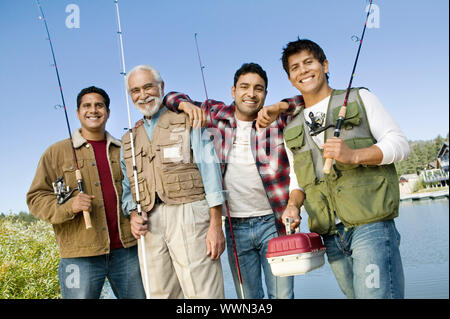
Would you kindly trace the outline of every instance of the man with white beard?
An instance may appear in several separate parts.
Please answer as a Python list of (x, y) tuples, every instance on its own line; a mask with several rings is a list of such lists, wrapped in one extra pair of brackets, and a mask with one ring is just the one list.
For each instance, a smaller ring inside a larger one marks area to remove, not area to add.
[[(124, 177), (123, 182), (122, 206), (124, 214), (130, 216), (131, 232), (137, 239), (144, 235), (148, 270), (150, 280), (150, 297), (155, 298), (224, 298), (223, 278), (220, 257), (225, 248), (225, 238), (222, 230), (221, 207), (225, 200), (225, 195), (222, 189), (222, 179), (217, 157), (210, 141), (201, 140), (201, 130), (191, 128), (187, 115), (174, 113), (166, 109), (162, 104), (164, 84), (158, 71), (149, 65), (138, 65), (127, 74), (127, 89), (135, 106), (144, 116), (143, 124), (132, 129), (135, 153), (136, 166), (133, 166), (130, 135), (126, 133), (122, 138), (121, 166)], [(142, 210), (142, 215), (138, 215), (134, 177), (134, 169), (137, 173), (139, 200)], [(140, 253), (141, 272), (143, 266), (142, 257)]]

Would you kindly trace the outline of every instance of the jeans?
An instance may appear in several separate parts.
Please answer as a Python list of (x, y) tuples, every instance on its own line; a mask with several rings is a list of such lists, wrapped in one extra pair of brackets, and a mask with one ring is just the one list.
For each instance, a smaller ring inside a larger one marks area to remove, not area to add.
[(99, 299), (106, 278), (108, 278), (112, 289), (117, 299), (145, 299), (145, 293), (142, 282), (138, 258), (137, 245), (129, 248), (120, 248), (112, 250), (109, 254), (89, 257), (67, 258), (61, 258), (58, 271), (61, 292), (63, 299)]
[[(277, 236), (277, 232), (275, 224), (275, 218), (273, 214), (264, 216), (247, 218), (232, 218), (232, 225), (242, 280), (243, 284), (244, 296), (247, 299), (260, 299), (264, 298), (264, 291), (262, 285), (262, 276), (261, 269), (263, 271), (269, 299), (290, 299), (294, 298), (293, 286), (294, 284), (294, 277), (277, 277), (272, 274), (270, 266), (266, 257), (269, 240)], [(229, 224), (228, 218), (225, 223), (227, 242), (228, 259), (232, 274), (236, 291), (238, 298), (242, 298), (236, 265)]]
[(370, 223), (346, 230), (342, 223), (337, 225), (337, 234), (323, 236), (324, 242), (329, 263), (340, 287), (347, 298), (384, 299), (404, 298), (404, 273), (399, 249), (400, 241), (400, 235), (396, 229), (394, 220)]

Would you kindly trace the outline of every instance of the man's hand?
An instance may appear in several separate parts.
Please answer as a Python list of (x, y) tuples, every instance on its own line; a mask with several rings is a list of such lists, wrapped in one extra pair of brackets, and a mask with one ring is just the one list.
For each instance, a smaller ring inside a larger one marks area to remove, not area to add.
[(181, 102), (180, 101), (178, 110), (182, 111), (188, 115), (190, 120), (190, 124), (192, 128), (197, 129), (206, 126), (206, 122), (207, 118), (205, 110), (189, 102)]
[(225, 239), (222, 228), (221, 205), (210, 208), (210, 224), (209, 228), (207, 232), (206, 239), (207, 255), (213, 260), (219, 259), (221, 255), (225, 249)]
[(95, 197), (96, 196), (86, 194), (84, 193), (78, 193), (74, 198), (73, 202), (72, 203), (72, 212), (75, 214), (85, 211), (90, 212), (92, 208), (92, 201)]
[(140, 217), (136, 210), (130, 213), (130, 219), (131, 229), (132, 235), (137, 239), (138, 239), (146, 234), (148, 229), (147, 226), (148, 218), (146, 213), (143, 213)]
[(290, 192), (289, 197), (288, 203), (282, 215), (282, 221), (284, 225), (285, 219), (285, 218), (289, 217), (293, 219), (293, 223), (290, 224), (292, 230), (294, 230), (298, 227), (299, 227), (301, 219), (300, 214), (300, 208), (303, 204), (303, 202), (305, 198), (305, 194), (302, 190), (298, 189), (295, 189)]
[(289, 217), (293, 219), (293, 221), (290, 226), (290, 227), (293, 232), (296, 228), (300, 226), (301, 219), (300, 214), (300, 209), (294, 205), (288, 204), (285, 209), (282, 215), (282, 221), (284, 225), (286, 217)]
[(289, 105), (285, 102), (278, 102), (278, 103), (271, 105), (263, 107), (258, 113), (256, 123), (256, 129), (265, 128), (269, 126), (272, 122), (274, 122), (281, 113), (287, 110), (288, 106)]
[(143, 125), (144, 123), (144, 119), (142, 119), (138, 120), (135, 124), (135, 127), (133, 128), (137, 128)]
[(383, 154), (380, 148), (375, 145), (366, 148), (356, 149), (351, 149), (342, 139), (335, 137), (330, 138), (322, 145), (323, 149), (323, 158), (331, 158), (343, 164), (355, 164), (376, 165), (380, 164), (383, 158)]
[(333, 137), (328, 139), (322, 146), (323, 148), (323, 158), (329, 158), (334, 159), (339, 162), (345, 164), (354, 164), (353, 150), (349, 148), (345, 142), (341, 138)]

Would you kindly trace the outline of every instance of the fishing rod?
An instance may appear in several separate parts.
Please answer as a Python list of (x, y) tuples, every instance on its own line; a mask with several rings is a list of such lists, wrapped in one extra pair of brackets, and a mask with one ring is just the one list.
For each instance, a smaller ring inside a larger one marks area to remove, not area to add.
[[(334, 134), (335, 137), (339, 137), (342, 125), (344, 121), (346, 115), (348, 98), (350, 91), (355, 72), (356, 67), (364, 37), (371, 8), (373, 0), (370, 0), (370, 2), (366, 18), (359, 45), (356, 57), (348, 86), (342, 107), (340, 109), (337, 122), (335, 127)], [(327, 158), (324, 165), (323, 170), (324, 174), (329, 174), (332, 166), (333, 160), (332, 158)]]
[[(225, 202), (228, 220), (230, 229), (230, 233), (232, 241), (233, 248), (236, 265), (240, 287), (241, 295), (242, 295), (242, 299), (246, 299), (244, 294), (242, 277), (241, 275), (239, 263), (235, 241), (234, 234), (232, 226), (230, 212), (229, 207), (227, 199)], [(225, 189), (224, 181), (222, 181), (223, 185), (223, 189)]]
[[(55, 56), (54, 50), (50, 36), (49, 30), (43, 10), (39, 0), (36, 0), (39, 9), (41, 14), (40, 18), (44, 23), (47, 35), (51, 50), (53, 60), (53, 64), (55, 68), (57, 78), (61, 97), (62, 101), (62, 105), (64, 110), (67, 127), (68, 128), (69, 138), (72, 150), (73, 158), (75, 166), (75, 174), (77, 181), (79, 193), (84, 193), (83, 181), (81, 173), (79, 167), (75, 149), (73, 145), (72, 136), (69, 122), (63, 92), (60, 78)], [(83, 211), (84, 221), (85, 221), (86, 229), (92, 228), (91, 220), (90, 217), (90, 213), (87, 211)], [(67, 200), (68, 198), (66, 195), (65, 199)]]
[[(123, 38), (120, 19), (118, 0), (115, 0), (116, 12), (117, 19), (118, 25), (118, 32), (120, 43), (121, 60), (122, 68), (121, 74), (124, 80), (125, 95), (128, 117), (130, 139), (131, 145), (132, 158), (133, 170), (133, 174), (135, 186), (135, 195), (137, 207), (138, 215), (142, 217), (142, 210), (140, 202), (140, 198), (138, 186), (137, 168), (136, 164), (135, 153), (134, 140), (133, 135), (129, 101), (128, 97), (127, 86), (127, 82), (123, 43)], [(142, 236), (140, 237), (142, 254), (142, 259), (144, 271), (144, 280), (145, 288), (147, 299), (150, 299), (150, 288), (148, 270), (147, 263), (145, 238), (146, 237)]]
[[(225, 201), (227, 216), (229, 224), (230, 232), (234, 254), (239, 281), (240, 285), (240, 289), (242, 297), (242, 299), (246, 299), (244, 294), (242, 277), (241, 275), (239, 263), (235, 241), (234, 234), (232, 226), (230, 212), (228, 202), (226, 199)], [(197, 33), (194, 34), (196, 44), (197, 52), (199, 60), (200, 68), (202, 76), (203, 82), (206, 98), (206, 102), (207, 104), (209, 100), (204, 77), (203, 72), (204, 67), (201, 62), (200, 55), (197, 38)], [(222, 178), (222, 186), (224, 190), (225, 188), (224, 181)]]
[(201, 72), (202, 76), (203, 84), (205, 92), (207, 102), (209, 100), (207, 91), (206, 86), (203, 69), (205, 68), (202, 64), (201, 57), (200, 59), (200, 55), (197, 38), (197, 33), (194, 34), (194, 35), (197, 51), (199, 62)]

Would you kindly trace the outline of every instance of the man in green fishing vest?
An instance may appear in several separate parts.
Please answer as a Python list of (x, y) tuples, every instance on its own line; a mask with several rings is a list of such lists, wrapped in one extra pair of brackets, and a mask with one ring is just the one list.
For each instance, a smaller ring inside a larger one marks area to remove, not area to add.
[[(333, 136), (334, 128), (340, 109), (344, 102), (346, 90), (333, 90), (328, 83), (328, 62), (322, 48), (310, 40), (300, 39), (289, 43), (284, 49), (282, 58), (283, 66), (292, 85), (301, 92), (305, 105), (283, 131), (291, 170), (291, 178), (289, 202), (283, 216), (295, 218), (294, 228), (300, 224), (300, 209), (302, 204), (309, 215), (308, 224), (311, 231), (321, 234), (327, 249), (328, 260), (341, 289), (348, 298), (404, 298), (404, 278), (401, 258), (399, 250), (400, 236), (395, 226), (394, 218), (398, 216), (399, 204), (399, 185), (394, 163), (407, 157), (409, 153), (408, 142), (395, 121), (390, 116), (375, 95), (363, 88), (352, 88), (349, 95), (346, 114), (339, 138)], [(300, 96), (284, 100), (285, 106), (279, 103), (268, 107), (259, 115), (258, 126), (264, 127), (289, 105), (302, 103)], [(330, 173), (324, 175), (323, 168), (326, 157), (334, 160)]]

